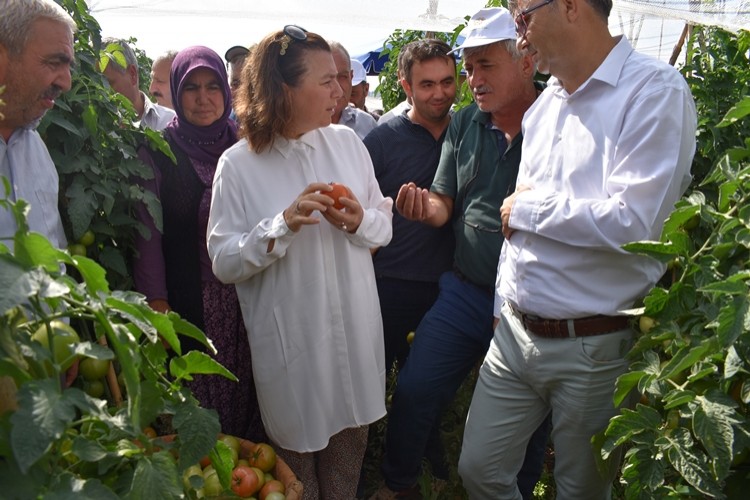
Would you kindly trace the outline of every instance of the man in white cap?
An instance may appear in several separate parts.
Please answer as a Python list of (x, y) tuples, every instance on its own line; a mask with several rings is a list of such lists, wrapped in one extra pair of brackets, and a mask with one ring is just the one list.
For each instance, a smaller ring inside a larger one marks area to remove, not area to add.
[(688, 84), (672, 66), (636, 52), (624, 36), (612, 36), (607, 28), (612, 0), (512, 0), (519, 49), (534, 58), (540, 72), (551, 74), (547, 88), (524, 116), (522, 131), (527, 132), (518, 177), (518, 188), (503, 201), (500, 214), (506, 239), (498, 268), (495, 315), (500, 320), (479, 375), (465, 429), (459, 472), (471, 499), (521, 499), (514, 476), (523, 459), (521, 447), (551, 409), (555, 455), (556, 497), (566, 499), (609, 499), (619, 463), (619, 452), (612, 453), (606, 462), (597, 458), (590, 441), (619, 411), (612, 402), (616, 379), (628, 369), (627, 354), (635, 340), (630, 318), (622, 312), (641, 300), (662, 276), (666, 266), (652, 258), (622, 250), (627, 242), (659, 239), (664, 222), (688, 185), (695, 146), (696, 112)]
[[(502, 199), (514, 191), (521, 154), (521, 122), (524, 112), (533, 104), (541, 90), (534, 83), (535, 67), (531, 57), (521, 55), (516, 48), (514, 20), (505, 8), (480, 9), (469, 21), (465, 42), (462, 46), (464, 65), (475, 102), (453, 115), (443, 143), (439, 164), (431, 187), (418, 187), (412, 182), (402, 185), (395, 204), (402, 217), (438, 227), (451, 223), (456, 242), (452, 271), (444, 273), (440, 278), (438, 298), (419, 324), (406, 363), (400, 370), (387, 425), (384, 460), (381, 469), (385, 483), (371, 499), (418, 498), (417, 485), (426, 443), (443, 410), (450, 402), (471, 369), (483, 358), (493, 336), (493, 295), (497, 264), (503, 241), (500, 207)], [(530, 498), (541, 470), (549, 426), (543, 424), (528, 443), (527, 462), (517, 475), (525, 497)]]
[(361, 62), (353, 58), (351, 59), (352, 77), (352, 89), (349, 101), (353, 106), (368, 113), (378, 120), (379, 115), (374, 112), (367, 109), (366, 102), (369, 92), (369, 84), (367, 80), (367, 75), (364, 67)]

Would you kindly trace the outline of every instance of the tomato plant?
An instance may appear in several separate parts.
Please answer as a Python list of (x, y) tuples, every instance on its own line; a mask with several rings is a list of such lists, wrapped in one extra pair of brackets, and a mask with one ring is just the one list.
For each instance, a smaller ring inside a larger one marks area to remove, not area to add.
[[(101, 29), (84, 0), (57, 0), (76, 22), (78, 29), (74, 38), (75, 62), (71, 89), (56, 98), (56, 106), (45, 114), (38, 129), (58, 170), (60, 182), (60, 211), (71, 253), (92, 258), (105, 268), (111, 288), (126, 290), (133, 285), (128, 263), (134, 252), (134, 237), (139, 232), (147, 234), (148, 230), (133, 214), (136, 203), (144, 203), (159, 228), (161, 224), (161, 209), (155, 195), (141, 188), (137, 180), (151, 177), (153, 172), (136, 157), (137, 146), (146, 142), (171, 156), (171, 151), (159, 133), (149, 129), (141, 129), (134, 125), (135, 111), (129, 100), (113, 91), (96, 67), (101, 48)], [(140, 83), (148, 86), (148, 75), (151, 65), (135, 47), (141, 73)]]
[(734, 35), (715, 29), (696, 29), (691, 41), (696, 49), (690, 52), (686, 72), (699, 112), (698, 147), (694, 164), (695, 181), (666, 222), (659, 242), (632, 242), (624, 248), (674, 264), (661, 283), (644, 298), (644, 315), (655, 320), (642, 330), (630, 355), (631, 367), (616, 383), (615, 404), (625, 403), (636, 393), (643, 393), (642, 403), (622, 410), (595, 441), (605, 459), (618, 445), (626, 448), (621, 480), (626, 498), (702, 497), (723, 498), (735, 494), (736, 484), (749, 484), (750, 470), (741, 458), (750, 447), (750, 234), (750, 100), (746, 93), (750, 85), (750, 32)]
[[(77, 332), (67, 324), (59, 320), (51, 320), (48, 327), (46, 323), (41, 324), (37, 330), (31, 335), (31, 339), (40, 344), (49, 352), (52, 360), (55, 364), (59, 365), (60, 370), (66, 370), (71, 367), (77, 357), (74, 350), (76, 345), (80, 342), (80, 338)], [(54, 371), (53, 367), (48, 364), (48, 372)]]
[[(0, 203), (15, 215), (19, 229), (12, 241), (12, 250), (0, 242), (0, 374), (3, 379), (13, 381), (15, 405), (0, 418), (0, 480), (5, 498), (71, 497), (83, 495), (90, 498), (182, 498), (181, 472), (202, 456), (213, 451), (220, 428), (216, 412), (203, 409), (183, 383), (197, 373), (217, 374), (237, 379), (208, 354), (216, 352), (201, 331), (172, 312), (165, 314), (152, 311), (141, 294), (111, 291), (105, 277), (105, 270), (93, 260), (58, 250), (43, 236), (29, 232), (25, 222), (26, 202), (0, 199)], [(64, 386), (65, 367), (77, 356), (100, 361), (117, 360), (128, 395), (126, 402), (103, 399), (101, 380), (88, 382), (86, 388)], [(155, 420), (158, 415), (169, 415), (177, 437), (172, 441), (145, 438), (141, 430)], [(194, 351), (182, 353), (179, 336), (189, 336), (205, 345), (208, 353)], [(76, 334), (62, 319), (84, 326)], [(63, 343), (64, 351), (56, 355), (59, 338), (71, 339)], [(173, 353), (169, 359), (163, 338)], [(42, 345), (51, 341), (52, 351)], [(47, 336), (47, 324), (53, 327)]]
[(108, 374), (111, 362), (109, 360), (90, 358), (84, 358), (79, 365), (79, 375), (88, 381), (94, 381), (102, 379)]

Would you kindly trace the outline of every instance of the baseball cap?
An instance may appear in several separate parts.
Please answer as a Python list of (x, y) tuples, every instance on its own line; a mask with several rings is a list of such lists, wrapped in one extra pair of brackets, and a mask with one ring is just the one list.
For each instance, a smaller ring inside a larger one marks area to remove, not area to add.
[(249, 51), (247, 47), (241, 46), (233, 46), (226, 51), (225, 56), (225, 61), (230, 62), (236, 57), (242, 55), (247, 55)]
[(351, 67), (353, 71), (352, 85), (355, 86), (366, 80), (366, 71), (364, 67), (361, 62), (356, 59), (351, 59)]
[(459, 50), (491, 44), (499, 41), (516, 39), (516, 31), (513, 17), (507, 9), (500, 7), (498, 8), (485, 8), (480, 10), (470, 18), (469, 22), (462, 32), (467, 32), (464, 43), (450, 52), (454, 52)]

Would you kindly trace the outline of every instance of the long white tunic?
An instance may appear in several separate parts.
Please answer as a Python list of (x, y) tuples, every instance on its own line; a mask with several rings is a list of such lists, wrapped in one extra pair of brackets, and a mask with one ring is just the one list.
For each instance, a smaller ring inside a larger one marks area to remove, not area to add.
[[(260, 154), (250, 151), (244, 139), (228, 150), (220, 158), (214, 182), (208, 229), (208, 247), (216, 276), (224, 282), (236, 284), (251, 347), (253, 369), (263, 421), (271, 439), (284, 448), (300, 452), (317, 451), (326, 447), (330, 437), (342, 430), (375, 422), (384, 415), (385, 374), (382, 323), (369, 248), (388, 244), (391, 237), (392, 200), (381, 195), (368, 152), (353, 131), (343, 126), (334, 125), (307, 133), (297, 140), (278, 139), (271, 150)], [(355, 235), (339, 230), (320, 217), (320, 224), (304, 226), (295, 234), (284, 223), (283, 212), (310, 182), (332, 182), (348, 185), (366, 212)], [(267, 252), (270, 240), (275, 240), (272, 252)]]

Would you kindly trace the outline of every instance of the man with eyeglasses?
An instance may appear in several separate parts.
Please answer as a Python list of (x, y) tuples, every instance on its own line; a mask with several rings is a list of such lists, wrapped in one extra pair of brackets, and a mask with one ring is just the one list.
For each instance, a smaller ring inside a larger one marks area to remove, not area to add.
[[(503, 198), (513, 192), (521, 153), (521, 122), (524, 112), (534, 103), (540, 90), (534, 83), (535, 68), (531, 57), (521, 55), (516, 48), (513, 18), (505, 8), (481, 9), (470, 19), (464, 44), (456, 50), (463, 50), (464, 67), (475, 102), (453, 115), (445, 136), (436, 173), (430, 188), (422, 188), (411, 182), (401, 185), (396, 202), (398, 211), (404, 218), (437, 227), (450, 224), (455, 237), (453, 269), (440, 275), (438, 297), (419, 324), (406, 362), (400, 370), (387, 424), (384, 459), (381, 469), (385, 483), (371, 499), (418, 498), (417, 483), (426, 446), (443, 410), (447, 407), (470, 371), (485, 354), (493, 335), (493, 293), (497, 263), (503, 241), (499, 209)], [(541, 471), (547, 436), (547, 427), (538, 423), (539, 431), (529, 444), (528, 463), (521, 471), (516, 470), (526, 498), (530, 498)], [(527, 448), (524, 442), (520, 454)]]
[(500, 211), (506, 240), (498, 265), (495, 316), (501, 318), (480, 373), (466, 424), (459, 471), (471, 499), (520, 499), (515, 474), (524, 459), (523, 444), (551, 409), (557, 498), (570, 499), (608, 499), (619, 464), (620, 453), (612, 453), (600, 471), (591, 443), (592, 436), (603, 430), (619, 410), (613, 406), (614, 381), (628, 369), (625, 356), (633, 344), (632, 320), (625, 313), (650, 291), (666, 268), (653, 258), (628, 253), (620, 247), (628, 242), (659, 239), (663, 223), (690, 182), (690, 168), (695, 148), (696, 115), (693, 99), (683, 77), (669, 65), (635, 52), (625, 37), (611, 35), (607, 26), (612, 0), (515, 0), (510, 7), (515, 15), (518, 48), (534, 59), (540, 72), (551, 74), (547, 88), (524, 116), (522, 131), (525, 137), (516, 191), (504, 200)]

